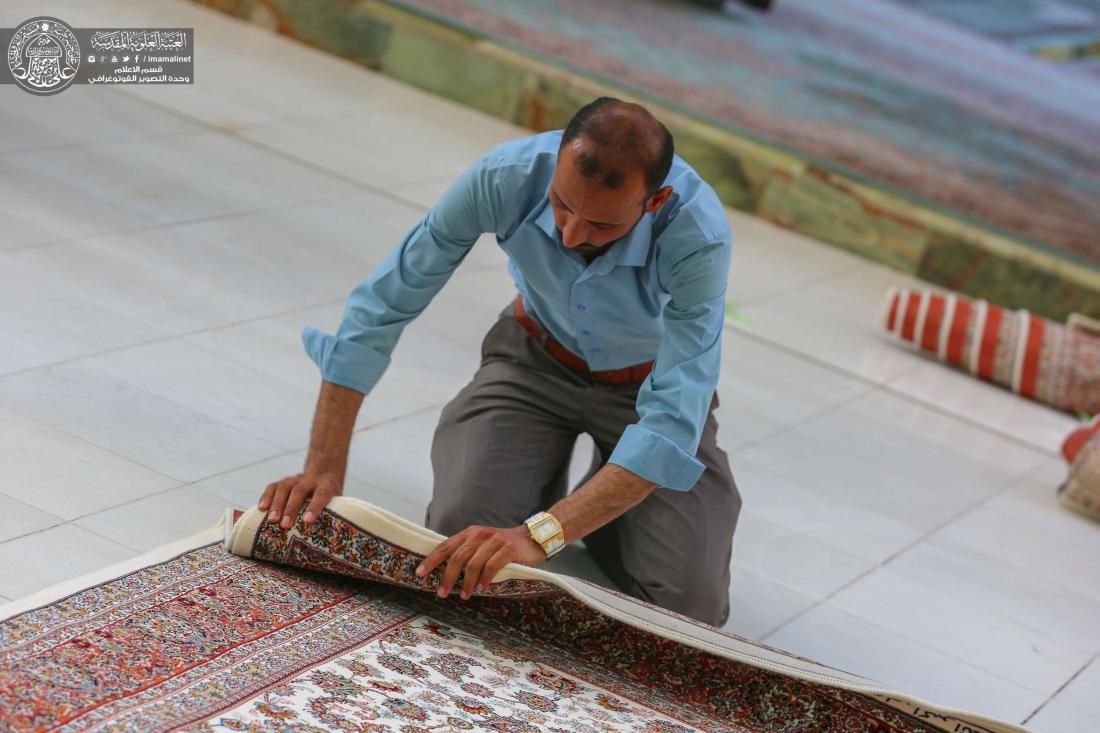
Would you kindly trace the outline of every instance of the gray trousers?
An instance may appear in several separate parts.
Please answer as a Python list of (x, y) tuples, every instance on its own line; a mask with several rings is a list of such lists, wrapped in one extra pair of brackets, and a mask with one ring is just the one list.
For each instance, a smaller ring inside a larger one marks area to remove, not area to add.
[[(424, 524), (447, 537), (472, 525), (516, 527), (534, 512), (547, 509), (568, 492), (569, 463), (577, 436), (582, 432), (591, 435), (596, 447), (586, 480), (606, 463), (626, 426), (639, 420), (635, 407), (638, 385), (600, 383), (559, 363), (518, 323), (510, 303), (482, 341), (482, 364), (473, 379), (443, 410), (430, 448), (435, 481)], [(719, 627), (728, 617), (732, 539), (742, 502), (725, 453), (716, 443), (715, 394), (696, 455), (706, 470), (689, 492), (657, 487), (639, 504), (586, 537), (583, 542), (602, 570), (627, 594)]]

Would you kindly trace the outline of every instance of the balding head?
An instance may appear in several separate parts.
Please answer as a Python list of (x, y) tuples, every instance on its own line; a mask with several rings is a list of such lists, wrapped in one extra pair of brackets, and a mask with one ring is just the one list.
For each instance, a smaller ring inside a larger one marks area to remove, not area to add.
[(656, 193), (669, 173), (673, 156), (673, 140), (667, 129), (642, 106), (608, 97), (600, 97), (579, 110), (563, 132), (561, 148), (569, 147), (575, 155), (571, 156), (580, 173), (587, 178), (594, 179), (607, 188), (617, 190), (629, 185), (633, 177), (641, 175), (646, 199)]
[(641, 106), (602, 96), (578, 111), (564, 132), (548, 194), (561, 242), (564, 246), (586, 256), (602, 253), (607, 246), (630, 232), (645, 213), (656, 214), (673, 194), (672, 186), (662, 185), (670, 169), (673, 156), (672, 140), (667, 130)]

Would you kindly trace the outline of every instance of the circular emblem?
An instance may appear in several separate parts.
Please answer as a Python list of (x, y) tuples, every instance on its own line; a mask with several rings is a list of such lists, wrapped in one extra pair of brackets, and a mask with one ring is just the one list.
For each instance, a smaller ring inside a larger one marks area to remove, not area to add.
[(81, 54), (77, 38), (69, 26), (56, 18), (42, 16), (26, 21), (15, 32), (8, 46), (7, 61), (15, 81), (26, 91), (41, 95), (54, 94), (66, 88), (73, 80), (79, 67)]

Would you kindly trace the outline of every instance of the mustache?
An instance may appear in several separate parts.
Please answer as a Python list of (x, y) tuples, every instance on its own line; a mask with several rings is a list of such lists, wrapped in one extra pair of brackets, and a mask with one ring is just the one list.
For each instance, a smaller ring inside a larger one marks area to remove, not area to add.
[[(575, 246), (571, 249), (587, 248), (598, 249), (605, 245), (596, 245), (586, 242)], [(561, 229), (556, 229), (556, 232), (558, 240), (564, 247), (564, 241), (562, 235)]]

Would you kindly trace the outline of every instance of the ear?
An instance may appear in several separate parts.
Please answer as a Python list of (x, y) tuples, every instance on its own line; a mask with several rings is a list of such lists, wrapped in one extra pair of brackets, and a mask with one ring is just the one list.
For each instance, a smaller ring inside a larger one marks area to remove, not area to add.
[(653, 214), (657, 213), (672, 194), (673, 190), (672, 186), (664, 186), (646, 201), (644, 208), (645, 212)]

